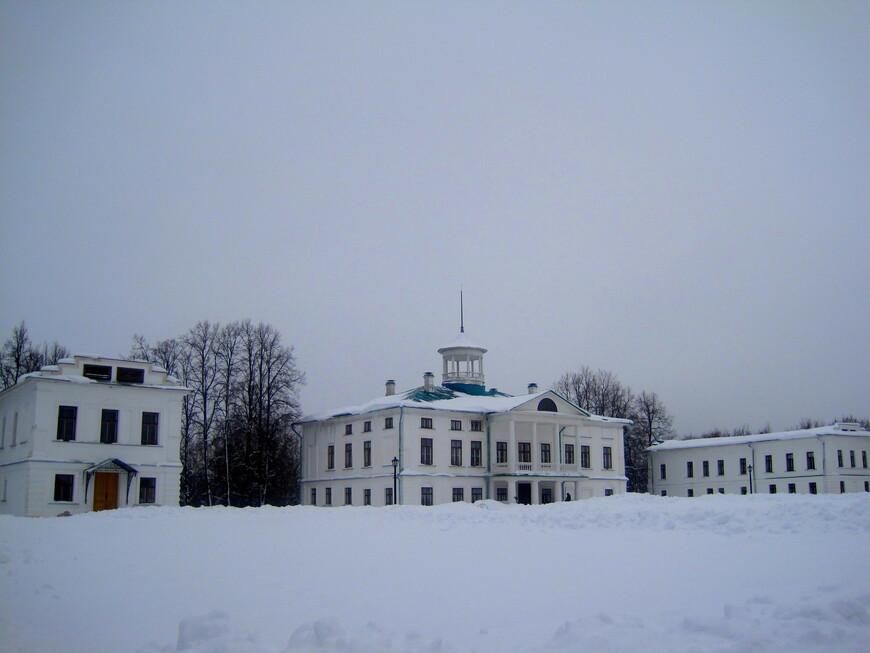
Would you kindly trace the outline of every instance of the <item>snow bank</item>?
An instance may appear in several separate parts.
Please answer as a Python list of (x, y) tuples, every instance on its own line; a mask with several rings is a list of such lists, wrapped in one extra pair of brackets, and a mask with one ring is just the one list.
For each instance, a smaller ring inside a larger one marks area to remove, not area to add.
[(746, 497), (718, 495), (687, 499), (629, 495), (545, 506), (506, 506), (495, 502), (392, 508), (129, 509), (57, 519), (0, 518), (0, 650), (25, 652), (363, 653), (637, 651), (686, 651), (844, 653), (870, 650), (870, 494), (830, 496), (784, 495)]

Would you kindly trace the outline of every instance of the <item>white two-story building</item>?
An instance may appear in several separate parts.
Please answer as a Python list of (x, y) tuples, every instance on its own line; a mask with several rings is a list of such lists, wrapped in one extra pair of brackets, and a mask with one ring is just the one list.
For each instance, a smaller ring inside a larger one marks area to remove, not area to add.
[(665, 496), (691, 497), (709, 494), (798, 493), (820, 494), (825, 493), (870, 492), (870, 469), (867, 462), (870, 449), (870, 433), (854, 423), (836, 423), (825, 427), (776, 433), (663, 442), (649, 448), (649, 493)]
[(420, 387), (396, 394), (394, 381), (387, 381), (384, 395), (364, 404), (307, 416), (297, 424), (303, 451), (301, 503), (318, 506), (411, 504), (422, 505), (490, 499), (513, 503), (535, 504), (625, 493), (626, 479), (624, 472), (623, 429), (630, 421), (592, 415), (551, 391), (539, 392), (535, 384), (529, 384), (527, 395), (511, 396), (484, 387), (483, 356), (486, 350), (470, 342), (463, 331), (453, 344), (438, 350), (443, 359), (442, 385), (435, 385), (434, 374), (426, 372)]
[(182, 398), (190, 391), (159, 367), (146, 362), (77, 355), (22, 377), (18, 383), (0, 392), (0, 513), (28, 516), (52, 516), (138, 505), (178, 505), (180, 471), (179, 450)]

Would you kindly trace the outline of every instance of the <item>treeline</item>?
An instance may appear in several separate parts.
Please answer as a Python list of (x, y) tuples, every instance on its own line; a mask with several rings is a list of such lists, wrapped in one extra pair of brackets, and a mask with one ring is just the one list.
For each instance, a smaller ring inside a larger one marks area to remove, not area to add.
[[(769, 423), (758, 429), (753, 430), (747, 424), (731, 430), (716, 428), (698, 435), (692, 434), (682, 436), (678, 439), (695, 439), (740, 436), (771, 433), (772, 431)], [(870, 419), (856, 417), (852, 415), (845, 415), (839, 418), (825, 422), (812, 418), (803, 418), (795, 425), (782, 429), (782, 431), (789, 431), (802, 430), (827, 426), (840, 422), (856, 423), (866, 430), (870, 430)]]
[(582, 366), (579, 371), (566, 373), (552, 385), (554, 390), (577, 405), (596, 415), (633, 420), (633, 425), (625, 430), (624, 444), (625, 472), (628, 479), (627, 488), (629, 492), (646, 492), (648, 482), (646, 448), (655, 442), (674, 438), (673, 418), (656, 392), (643, 391), (636, 395), (628, 386), (621, 383), (616, 375), (609, 371)]
[(42, 366), (55, 364), (61, 359), (70, 356), (69, 350), (56, 342), (38, 344), (32, 343), (24, 320), (13, 328), (12, 335), (5, 341), (0, 349), (0, 384), (4, 389), (14, 385), (21, 376), (39, 370)]
[(149, 343), (142, 335), (135, 335), (129, 357), (158, 363), (192, 390), (183, 403), (181, 437), (181, 504), (195, 506), (227, 505), (237, 507), (292, 504), (297, 502), (300, 456), (297, 440), (291, 427), (300, 415), (298, 393), (304, 383), (304, 373), (298, 369), (292, 347), (283, 345), (280, 333), (268, 324), (244, 320), (221, 325), (202, 321), (180, 337)]

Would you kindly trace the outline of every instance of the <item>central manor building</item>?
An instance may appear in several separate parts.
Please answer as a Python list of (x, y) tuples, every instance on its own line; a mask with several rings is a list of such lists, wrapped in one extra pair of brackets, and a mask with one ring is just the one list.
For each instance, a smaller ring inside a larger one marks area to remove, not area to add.
[(387, 381), (385, 394), (367, 403), (307, 416), (296, 425), (301, 438), (303, 459), (300, 503), (313, 506), (370, 505), (431, 505), (452, 502), (491, 499), (509, 503), (539, 504), (625, 493), (627, 480), (624, 474), (623, 431), (630, 421), (593, 415), (551, 391), (540, 392), (535, 384), (528, 385), (528, 395), (512, 396), (485, 387), (483, 357), (487, 350), (470, 342), (463, 329), (453, 343), (438, 350), (443, 359), (442, 385), (436, 385), (433, 373), (424, 373), (422, 386), (397, 394), (395, 381)]

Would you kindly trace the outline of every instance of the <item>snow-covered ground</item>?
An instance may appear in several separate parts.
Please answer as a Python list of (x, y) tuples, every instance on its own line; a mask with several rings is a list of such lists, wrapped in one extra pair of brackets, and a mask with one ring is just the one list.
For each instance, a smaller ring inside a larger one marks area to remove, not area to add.
[(835, 495), (713, 496), (685, 499), (628, 495), (546, 506), (505, 506), (491, 502), (420, 508), (129, 509), (54, 519), (0, 518), (0, 651), (47, 652), (197, 651), (210, 653), (301, 652), (619, 652), (693, 651), (823, 653), (870, 651), (870, 494)]

